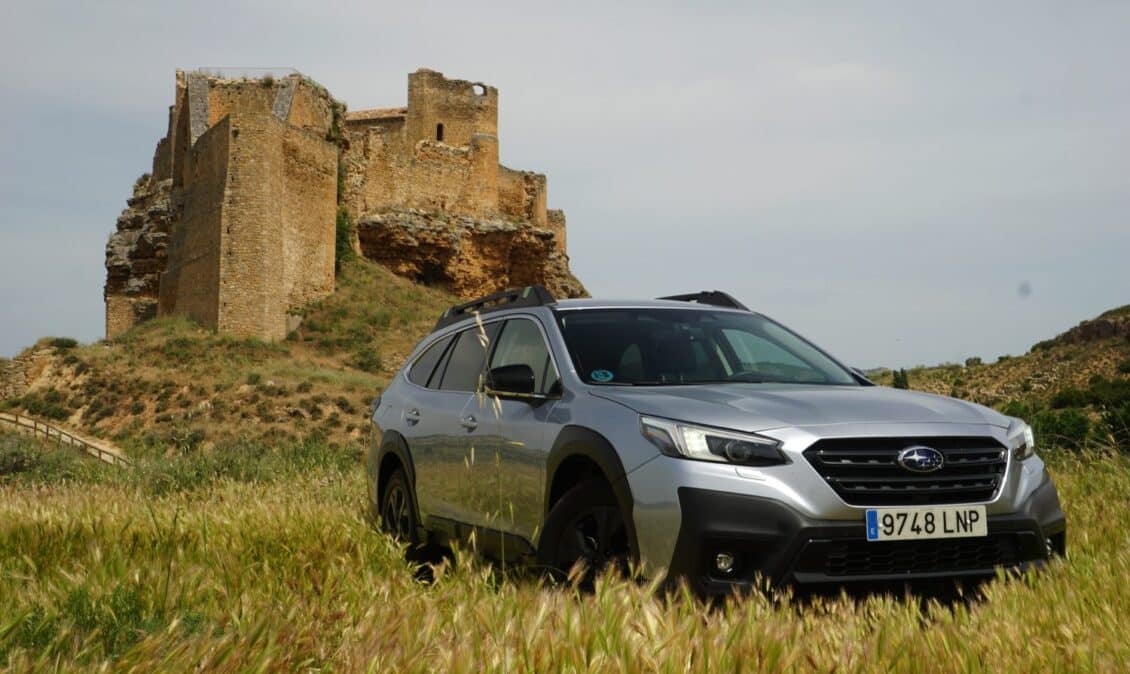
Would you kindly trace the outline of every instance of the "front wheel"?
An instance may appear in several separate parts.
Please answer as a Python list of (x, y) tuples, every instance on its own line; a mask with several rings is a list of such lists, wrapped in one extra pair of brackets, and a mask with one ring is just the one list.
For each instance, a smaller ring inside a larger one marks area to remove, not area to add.
[(384, 489), (379, 510), (380, 516), (381, 528), (399, 542), (414, 545), (417, 541), (417, 521), (409, 484), (406, 476), (402, 468), (396, 468), (391, 474)]
[(550, 572), (555, 579), (575, 578), (581, 588), (591, 589), (596, 577), (610, 567), (627, 576), (630, 571), (631, 551), (626, 523), (611, 488), (603, 479), (584, 481), (571, 489), (551, 508), (539, 543), (538, 556), (539, 565)]

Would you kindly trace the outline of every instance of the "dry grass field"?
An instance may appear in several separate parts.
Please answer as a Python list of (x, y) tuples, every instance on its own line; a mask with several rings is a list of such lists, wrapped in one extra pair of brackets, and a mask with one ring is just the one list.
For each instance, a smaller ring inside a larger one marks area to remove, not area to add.
[(363, 514), (363, 475), (350, 452), (307, 443), (266, 450), (227, 448), (225, 461), (198, 457), (142, 457), (131, 470), (115, 469), (8, 435), (0, 439), (0, 662), (15, 671), (117, 670), (122, 671), (568, 671), (572, 672), (681, 671), (1122, 671), (1130, 658), (1130, 532), (1130, 461), (1124, 453), (1081, 454), (1045, 449), (1069, 518), (1069, 555), (1038, 574), (992, 580), (970, 599), (893, 594), (808, 596), (758, 593), (711, 607), (681, 593), (667, 594), (650, 585), (606, 578), (590, 596), (461, 554), (440, 566), (435, 583), (422, 582), (387, 536), (375, 532)]

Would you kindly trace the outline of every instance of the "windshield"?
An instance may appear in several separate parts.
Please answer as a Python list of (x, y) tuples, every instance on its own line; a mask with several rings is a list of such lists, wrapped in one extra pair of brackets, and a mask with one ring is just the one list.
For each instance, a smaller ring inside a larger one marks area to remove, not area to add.
[(788, 383), (830, 385), (854, 385), (858, 383), (850, 373), (816, 348), (778, 324), (761, 315), (723, 311), (639, 308), (570, 310), (556, 312), (572, 360), (582, 379), (591, 384), (652, 386), (712, 383)]

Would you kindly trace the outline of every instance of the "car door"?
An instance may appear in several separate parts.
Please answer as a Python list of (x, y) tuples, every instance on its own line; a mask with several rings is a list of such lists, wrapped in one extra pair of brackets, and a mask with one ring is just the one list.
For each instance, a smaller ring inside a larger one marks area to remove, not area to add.
[(559, 386), (559, 372), (548, 348), (542, 326), (532, 316), (507, 319), (498, 335), (496, 344), (491, 353), (489, 368), (518, 364), (529, 364), (535, 375), (535, 393), (550, 397), (544, 400), (514, 399), (491, 396), (480, 396), (481, 424), (488, 424), (488, 456), (477, 458), (476, 483), (492, 486), (492, 493), (481, 501), (485, 508), (483, 515), (491, 528), (533, 541), (535, 532), (542, 518), (547, 447), (547, 421), (557, 401), (554, 396)]
[(498, 328), (498, 323), (490, 323), (481, 328), (475, 327), (459, 332), (432, 379), (439, 382), (427, 410), (420, 409), (421, 416), (426, 413), (436, 418), (434, 433), (413, 455), (422, 465), (416, 465), (416, 485), (421, 511), (427, 510), (432, 515), (460, 523), (482, 526), (483, 520), (476, 502), (483, 488), (474, 478), (476, 445), (487, 428), (480, 428), (475, 402), (482, 376), (488, 346)]
[(458, 334), (439, 340), (424, 350), (408, 370), (407, 377), (412, 385), (404, 387), (402, 418), (403, 433), (411, 455), (416, 476), (416, 496), (423, 524), (428, 525), (431, 517), (453, 518), (453, 510), (443, 501), (441, 490), (436, 487), (441, 482), (440, 473), (445, 469), (441, 457), (447, 455), (454, 440), (452, 434), (470, 394), (464, 392), (440, 390), (440, 383), (450, 355), (452, 345)]

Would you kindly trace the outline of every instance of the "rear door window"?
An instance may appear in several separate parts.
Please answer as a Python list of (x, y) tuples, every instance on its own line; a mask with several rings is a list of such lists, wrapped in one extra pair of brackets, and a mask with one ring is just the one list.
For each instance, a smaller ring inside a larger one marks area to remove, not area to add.
[(439, 387), (441, 390), (462, 391), (474, 391), (478, 390), (487, 350), (498, 331), (498, 322), (485, 325), (483, 329), (475, 327), (460, 332), (447, 360)]

